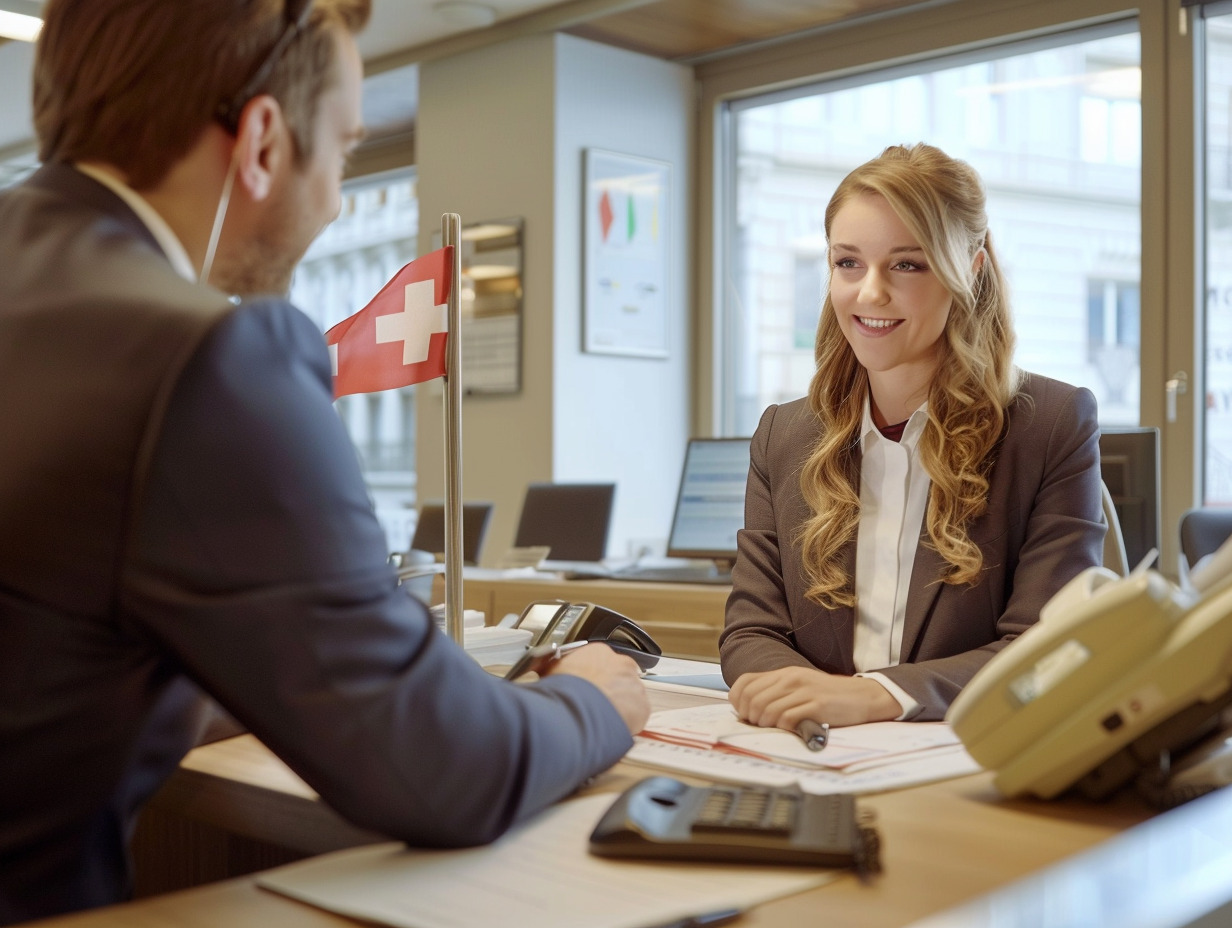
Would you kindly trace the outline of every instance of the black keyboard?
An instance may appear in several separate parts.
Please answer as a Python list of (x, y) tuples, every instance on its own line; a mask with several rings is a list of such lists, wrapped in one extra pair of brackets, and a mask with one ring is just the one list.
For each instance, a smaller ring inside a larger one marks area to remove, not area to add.
[(732, 581), (730, 572), (720, 571), (713, 567), (700, 565), (682, 565), (666, 567), (633, 567), (611, 572), (611, 579), (654, 582), (694, 583), (718, 585), (730, 585)]
[(869, 814), (857, 807), (857, 800), (849, 794), (815, 795), (803, 793), (798, 786), (776, 788), (747, 785), (690, 786), (673, 778), (660, 776), (641, 780), (625, 791), (603, 816), (590, 836), (590, 849), (596, 856), (799, 864), (824, 867), (855, 867), (862, 875), (880, 870), (879, 837)]

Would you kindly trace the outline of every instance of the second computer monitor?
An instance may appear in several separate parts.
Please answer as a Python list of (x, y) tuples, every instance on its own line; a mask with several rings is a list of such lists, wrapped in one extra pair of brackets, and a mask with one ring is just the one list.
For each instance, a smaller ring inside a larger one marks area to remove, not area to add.
[(1159, 524), (1160, 490), (1159, 445), (1159, 430), (1151, 427), (1131, 427), (1127, 428), (1103, 428), (1099, 440), (1102, 478), (1110, 493), (1121, 527), (1129, 567), (1134, 568), (1152, 548), (1158, 551), (1160, 543)]
[(729, 564), (736, 559), (737, 533), (744, 525), (744, 500), (750, 460), (750, 438), (727, 438), (709, 439), (693, 438), (688, 442), (666, 554), (671, 557), (690, 558), (708, 558)]
[(557, 561), (597, 562), (605, 558), (616, 484), (537, 483), (529, 485), (526, 491), (514, 543), (517, 548), (545, 546), (550, 547), (549, 559)]
[[(410, 545), (412, 549), (426, 551), (443, 560), (445, 549), (445, 508), (443, 504), (429, 503), (422, 507)], [(475, 503), (464, 503), (462, 509), (463, 560), (466, 565), (478, 565), (484, 539), (493, 507), (493, 503), (479, 502)]]

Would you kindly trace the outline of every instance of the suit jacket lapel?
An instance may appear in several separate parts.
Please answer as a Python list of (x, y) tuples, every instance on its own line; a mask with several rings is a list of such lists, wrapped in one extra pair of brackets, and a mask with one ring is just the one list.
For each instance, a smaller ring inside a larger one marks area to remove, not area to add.
[(911, 574), (900, 653), (900, 662), (909, 662), (916, 644), (944, 584), (939, 580), (948, 564), (932, 546), (925, 526), (921, 534)]
[[(854, 660), (854, 641), (855, 629), (858, 619), (855, 609), (845, 606), (841, 606), (831, 611), (829, 624), (834, 640), (836, 651), (841, 657), (841, 661), (837, 663), (841, 673), (850, 674), (855, 673)], [(855, 577), (857, 545), (854, 539), (843, 550), (843, 566), (846, 576)]]

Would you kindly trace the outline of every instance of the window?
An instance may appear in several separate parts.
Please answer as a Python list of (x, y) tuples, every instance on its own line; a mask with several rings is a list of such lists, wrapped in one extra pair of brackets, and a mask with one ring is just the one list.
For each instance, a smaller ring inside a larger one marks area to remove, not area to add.
[[(361, 309), (396, 272), (416, 255), (418, 208), (414, 172), (400, 171), (345, 183), (340, 215), (314, 242), (296, 270), (290, 298), (324, 330)], [(384, 527), (391, 552), (407, 549), (415, 517), (415, 449), (414, 386), (375, 394), (359, 394), (340, 398), (335, 404), (358, 451), (378, 519)]]
[(1139, 353), (1140, 315), (1139, 287), (1137, 283), (1094, 278), (1088, 281), (1088, 362), (1094, 366), (1103, 384), (1109, 404), (1125, 404), (1127, 393), (1135, 384)]
[(1232, 13), (1224, 10), (1222, 15), (1208, 15), (1205, 22), (1205, 194), (1205, 293), (1203, 326), (1205, 349), (1204, 417), (1203, 500), (1208, 505), (1232, 505)]
[(948, 59), (923, 68), (880, 72), (729, 102), (730, 210), (735, 226), (724, 231), (724, 330), (731, 342), (722, 353), (720, 428), (727, 435), (751, 434), (765, 406), (805, 395), (813, 369), (811, 329), (816, 326), (826, 279), (823, 210), (844, 174), (891, 144), (927, 141), (972, 164), (985, 180), (992, 234), (1010, 283), (1018, 338), (1018, 366), (1090, 388), (1098, 399), (1103, 424), (1138, 424), (1141, 137), (1139, 35), (1128, 23), (1094, 32), (1071, 33), (1047, 47), (1002, 47), (979, 58)]

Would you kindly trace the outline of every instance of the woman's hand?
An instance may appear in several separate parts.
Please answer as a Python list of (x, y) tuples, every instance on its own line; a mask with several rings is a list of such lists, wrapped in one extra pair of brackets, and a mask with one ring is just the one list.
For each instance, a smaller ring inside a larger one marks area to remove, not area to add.
[(775, 727), (792, 731), (805, 719), (841, 726), (896, 719), (903, 711), (898, 701), (875, 679), (834, 675), (812, 668), (794, 666), (771, 671), (742, 674), (731, 688), (728, 698), (742, 720), (763, 727)]

